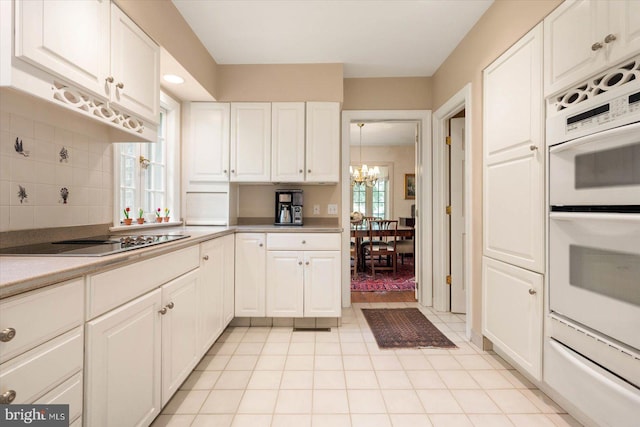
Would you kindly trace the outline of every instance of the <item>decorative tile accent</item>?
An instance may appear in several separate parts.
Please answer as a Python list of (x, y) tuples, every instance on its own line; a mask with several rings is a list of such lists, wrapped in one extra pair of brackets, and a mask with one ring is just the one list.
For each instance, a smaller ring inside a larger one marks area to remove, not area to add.
[(23, 147), (23, 143), (22, 139), (19, 139), (19, 137), (16, 137), (14, 148), (17, 153), (22, 155), (25, 157), (29, 157), (29, 151), (25, 151)]
[(60, 195), (63, 201), (63, 204), (67, 204), (67, 200), (69, 195), (69, 190), (65, 187), (64, 187), (60, 189)]
[(17, 194), (21, 204), (28, 198), (27, 191), (26, 193), (26, 188), (21, 185), (18, 185), (19, 189), (19, 190)]
[(59, 161), (67, 163), (69, 159), (69, 153), (66, 147), (62, 147), (59, 153)]

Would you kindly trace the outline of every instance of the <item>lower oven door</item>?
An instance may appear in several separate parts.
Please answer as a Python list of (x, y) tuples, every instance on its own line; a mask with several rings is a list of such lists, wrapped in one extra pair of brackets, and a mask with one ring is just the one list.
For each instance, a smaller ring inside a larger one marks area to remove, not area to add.
[(637, 329), (640, 324), (640, 214), (551, 213), (549, 225), (549, 301), (551, 310), (635, 349), (640, 349), (640, 334)]

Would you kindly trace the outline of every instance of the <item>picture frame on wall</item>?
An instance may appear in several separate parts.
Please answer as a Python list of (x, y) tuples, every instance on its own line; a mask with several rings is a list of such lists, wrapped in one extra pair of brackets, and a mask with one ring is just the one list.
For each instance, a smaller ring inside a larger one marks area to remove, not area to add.
[(415, 199), (416, 187), (415, 178), (415, 174), (411, 173), (413, 174), (405, 174), (404, 186), (405, 192), (405, 196), (404, 198), (409, 200), (414, 199)]

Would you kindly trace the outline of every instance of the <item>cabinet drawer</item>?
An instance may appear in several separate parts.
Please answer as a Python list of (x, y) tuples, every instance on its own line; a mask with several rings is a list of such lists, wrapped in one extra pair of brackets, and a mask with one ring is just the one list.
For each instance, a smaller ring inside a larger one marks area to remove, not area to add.
[(271, 233), (267, 235), (267, 250), (340, 250), (340, 233)]
[(69, 404), (69, 421), (76, 420), (82, 413), (83, 397), (83, 376), (81, 372), (79, 372), (34, 402), (36, 404)]
[(0, 366), (0, 394), (13, 389), (16, 393), (14, 404), (27, 404), (31, 403), (76, 373), (83, 369), (83, 338), (82, 327), (78, 327), (5, 363)]
[(199, 245), (194, 246), (166, 254), (102, 273), (88, 276), (87, 281), (87, 320), (94, 318), (163, 284), (199, 266)]
[(0, 364), (52, 338), (81, 324), (83, 320), (83, 279), (79, 278), (62, 284), (26, 293), (2, 300), (0, 304), (0, 331), (11, 328), (15, 329), (15, 336), (9, 342), (0, 342)]

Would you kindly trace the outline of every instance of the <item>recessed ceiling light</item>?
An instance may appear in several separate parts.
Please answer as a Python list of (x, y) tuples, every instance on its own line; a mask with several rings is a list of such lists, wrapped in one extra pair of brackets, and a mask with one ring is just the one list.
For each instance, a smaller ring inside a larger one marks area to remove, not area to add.
[(184, 79), (181, 77), (177, 75), (169, 74), (165, 74), (163, 77), (163, 79), (167, 82), (175, 84), (180, 84), (184, 83)]

